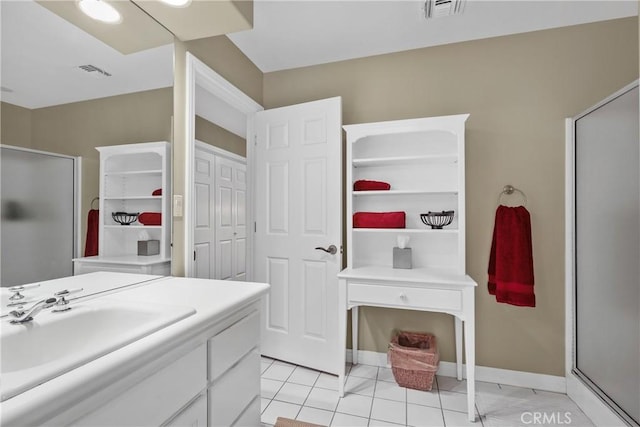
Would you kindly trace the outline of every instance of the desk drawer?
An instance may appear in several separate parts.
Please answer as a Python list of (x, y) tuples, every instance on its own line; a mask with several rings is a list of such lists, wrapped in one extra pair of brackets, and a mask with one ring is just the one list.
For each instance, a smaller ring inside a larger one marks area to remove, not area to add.
[(421, 309), (437, 309), (458, 310), (462, 310), (462, 292), (455, 290), (406, 287), (398, 286), (390, 286), (350, 283), (348, 286), (348, 299), (349, 303), (356, 303), (387, 306), (390, 307), (403, 307)]

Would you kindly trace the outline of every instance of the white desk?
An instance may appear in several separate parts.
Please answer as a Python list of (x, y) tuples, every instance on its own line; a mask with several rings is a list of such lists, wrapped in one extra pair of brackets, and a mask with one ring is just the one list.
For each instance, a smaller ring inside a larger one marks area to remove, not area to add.
[[(341, 343), (346, 342), (347, 310), (352, 310), (352, 335), (353, 363), (357, 365), (358, 323), (358, 306), (372, 306), (447, 313), (455, 316), (455, 330), (457, 378), (462, 380), (462, 330), (464, 321), (464, 332), (468, 404), (468, 416), (470, 421), (475, 421), (475, 301), (474, 293), (477, 285), (469, 276), (431, 269), (394, 269), (390, 267), (372, 267), (348, 268), (338, 273), (339, 285), (338, 336)], [(346, 354), (342, 350), (339, 377), (339, 395), (344, 397), (345, 364)]]

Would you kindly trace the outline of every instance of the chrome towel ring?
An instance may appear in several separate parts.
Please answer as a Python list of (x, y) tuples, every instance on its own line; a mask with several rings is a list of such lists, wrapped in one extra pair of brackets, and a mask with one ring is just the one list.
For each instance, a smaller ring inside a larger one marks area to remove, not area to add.
[(515, 192), (519, 192), (522, 197), (523, 201), (523, 206), (527, 206), (527, 198), (524, 192), (517, 188), (511, 185), (505, 185), (502, 191), (499, 195), (498, 200), (498, 205), (502, 204), (502, 199), (503, 195), (511, 195)]

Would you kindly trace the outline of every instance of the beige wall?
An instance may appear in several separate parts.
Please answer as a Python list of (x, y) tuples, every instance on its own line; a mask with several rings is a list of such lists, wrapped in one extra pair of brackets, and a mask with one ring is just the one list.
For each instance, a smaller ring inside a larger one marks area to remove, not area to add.
[(230, 132), (223, 128), (199, 116), (196, 116), (195, 127), (195, 139), (238, 155), (246, 158), (246, 140), (243, 138)]
[(0, 102), (0, 143), (8, 145), (18, 146), (26, 148), (32, 148), (32, 139), (31, 135), (32, 115), (31, 110), (4, 102)]
[[(638, 21), (636, 17), (625, 19), (435, 47), (266, 74), (264, 78), (264, 107), (270, 108), (339, 95), (343, 97), (343, 124), (465, 113), (470, 113), (466, 135), (467, 272), (476, 280), (477, 365), (564, 376), (564, 119), (575, 115), (638, 77)], [(505, 184), (512, 184), (526, 193), (532, 219), (537, 306), (533, 309), (499, 304), (487, 293), (486, 274), (495, 209), (499, 193)], [(365, 308), (361, 311), (360, 348), (384, 353), (393, 328), (436, 332), (443, 360), (454, 361), (453, 322), (450, 316), (397, 310)]]
[(82, 156), (82, 191), (81, 195), (82, 223), (82, 242), (81, 253), (84, 253), (84, 239), (86, 235), (86, 213), (90, 208), (91, 200), (99, 195), (99, 154), (95, 147), (101, 146), (158, 141), (169, 141), (171, 133), (172, 88), (160, 89), (110, 97), (32, 110), (32, 148), (40, 150), (75, 156)]
[[(174, 122), (173, 157), (173, 195), (185, 195), (185, 161), (186, 145), (189, 138), (186, 134), (187, 115), (186, 106), (186, 52), (191, 53), (232, 84), (257, 102), (262, 105), (263, 89), (263, 74), (225, 35), (186, 42), (176, 39), (174, 41)], [(184, 255), (185, 249), (185, 240), (184, 217), (174, 217), (172, 231), (173, 235), (172, 274), (176, 276), (183, 276), (185, 271)]]

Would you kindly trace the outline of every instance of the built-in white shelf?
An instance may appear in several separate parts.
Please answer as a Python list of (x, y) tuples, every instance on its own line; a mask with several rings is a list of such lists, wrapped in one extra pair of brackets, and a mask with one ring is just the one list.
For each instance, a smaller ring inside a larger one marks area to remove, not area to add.
[(161, 170), (157, 170), (153, 169), (155, 170), (151, 170), (129, 171), (123, 171), (109, 172), (105, 173), (105, 176), (124, 176), (147, 175), (161, 175), (163, 171)]
[(458, 155), (419, 155), (417, 156), (385, 157), (377, 157), (353, 159), (352, 163), (353, 167), (391, 166), (400, 165), (420, 164), (439, 163), (449, 163), (453, 164), (458, 162)]
[[(148, 142), (150, 143), (131, 144), (97, 147), (100, 154), (100, 198), (99, 241), (98, 256), (74, 259), (74, 275), (100, 270), (134, 272), (149, 274), (170, 275), (170, 227), (171, 223), (170, 206), (170, 146), (168, 142)], [(132, 213), (153, 212), (161, 215), (161, 225), (144, 225), (138, 222), (128, 225), (117, 224), (112, 218), (112, 212), (128, 212)], [(159, 254), (150, 256), (138, 256), (138, 240), (159, 240)], [(157, 190), (161, 190), (161, 195), (152, 195)]]
[[(349, 219), (347, 225), (347, 267), (372, 266), (391, 269), (393, 249), (397, 244), (397, 235), (411, 237), (408, 245), (412, 250), (412, 264), (415, 269), (445, 268), (464, 276), (465, 268), (465, 172), (464, 143), (465, 121), (469, 115), (462, 115), (359, 124), (344, 126), (347, 138), (347, 177), (346, 202)], [(351, 217), (356, 213), (405, 212), (405, 228), (354, 228)], [(420, 218), (420, 213), (454, 210), (453, 222), (442, 229), (433, 229), (423, 224)], [(360, 180), (384, 181), (391, 186), (391, 190), (353, 191), (353, 184)]]
[(428, 228), (428, 229), (399, 228), (398, 228), (353, 228), (353, 233), (369, 233), (376, 234), (374, 233), (387, 234), (457, 234), (458, 230), (453, 228), (433, 229)]
[(450, 190), (446, 189), (440, 190), (381, 190), (359, 191), (353, 191), (353, 196), (374, 196), (415, 195), (426, 194), (424, 195), (433, 194), (444, 194), (457, 195), (457, 191)]
[(162, 200), (162, 196), (120, 196), (116, 197), (104, 197), (104, 200), (119, 200), (117, 201), (124, 200), (157, 200), (161, 201)]
[(162, 227), (163, 226), (143, 225), (123, 225), (117, 224), (119, 225), (104, 225), (105, 230), (106, 229), (114, 229), (123, 230), (130, 229), (128, 230), (135, 229), (133, 230), (150, 229), (161, 229)]

